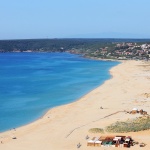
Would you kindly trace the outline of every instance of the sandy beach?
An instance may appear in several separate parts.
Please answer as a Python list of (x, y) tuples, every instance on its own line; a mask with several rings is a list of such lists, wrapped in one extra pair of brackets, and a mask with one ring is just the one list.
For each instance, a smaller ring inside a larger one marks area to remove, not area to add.
[[(95, 136), (110, 135), (110, 133), (99, 134), (89, 133), (89, 128), (104, 128), (108, 125), (117, 121), (124, 121), (130, 118), (135, 118), (141, 115), (137, 114), (133, 115), (122, 112), (125, 110), (130, 112), (133, 108), (142, 109), (146, 111), (150, 114), (150, 96), (147, 95), (150, 94), (150, 62), (136, 61), (123, 61), (123, 62), (110, 70), (112, 77), (111, 79), (106, 81), (105, 83), (73, 103), (51, 109), (40, 119), (28, 125), (2, 133), (0, 133), (0, 138), (1, 142), (0, 146), (0, 150), (66, 150), (73, 150), (77, 149), (77, 144), (81, 142), (81, 147), (78, 149), (84, 150), (105, 149), (101, 147), (87, 147), (87, 141), (85, 138), (87, 135), (91, 138)], [(121, 133), (121, 135), (130, 135), (135, 141), (143, 142), (147, 144), (143, 149), (137, 145), (130, 148), (130, 149), (137, 150), (139, 149), (150, 150), (150, 130), (146, 130), (148, 131), (144, 131), (129, 133)], [(106, 148), (109, 149), (121, 149), (119, 148)], [(11, 138), (16, 137), (16, 140)], [(101, 106), (104, 109), (100, 109)]]

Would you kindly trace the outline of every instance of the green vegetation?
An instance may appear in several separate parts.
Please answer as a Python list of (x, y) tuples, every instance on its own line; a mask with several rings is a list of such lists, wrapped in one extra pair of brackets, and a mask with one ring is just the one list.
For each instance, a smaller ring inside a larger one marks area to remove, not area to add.
[(110, 51), (114, 49), (115, 43), (119, 42), (139, 42), (150, 41), (150, 40), (128, 39), (28, 39), (26, 40), (0, 40), (0, 50), (2, 50), (5, 52), (10, 52), (16, 50), (24, 51), (28, 50), (37, 51), (58, 51), (58, 52), (74, 49), (78, 49), (81, 53), (87, 51), (87, 52), (90, 51), (91, 52), (101, 48), (108, 47), (108, 51), (109, 49)]
[(104, 133), (104, 130), (101, 128), (91, 128), (89, 131), (89, 132), (94, 133)]
[(148, 60), (150, 56), (150, 39), (30, 39), (26, 40), (0, 40), (0, 52), (52, 52), (67, 52), (76, 54), (80, 54), (86, 57), (98, 58), (105, 59), (146, 59)]
[(139, 131), (146, 130), (150, 129), (150, 117), (148, 116), (146, 117), (141, 117), (134, 119), (128, 120), (125, 122), (117, 122), (113, 124), (112, 123), (109, 127), (108, 125), (105, 130), (108, 132), (120, 133), (129, 132), (135, 132)]

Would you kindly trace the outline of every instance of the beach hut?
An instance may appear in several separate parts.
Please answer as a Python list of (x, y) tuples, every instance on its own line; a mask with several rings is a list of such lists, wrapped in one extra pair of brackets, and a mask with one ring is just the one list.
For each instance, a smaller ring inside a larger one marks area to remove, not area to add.
[(99, 140), (99, 137), (93, 137), (92, 139), (87, 142), (87, 146), (95, 146), (95, 142)]
[(142, 109), (138, 112), (141, 114), (143, 114), (143, 109)]
[(90, 140), (87, 142), (87, 146), (94, 146), (94, 142), (95, 144), (94, 140)]
[(119, 147), (120, 145), (120, 144), (119, 140), (120, 142), (122, 137), (116, 136), (113, 140), (114, 146), (112, 147)]
[(133, 141), (131, 137), (132, 136), (128, 136), (125, 138), (124, 147), (128, 147), (133, 146)]
[(135, 114), (138, 113), (138, 109), (137, 108), (133, 108), (131, 112), (131, 114)]
[(130, 145), (130, 139), (128, 138), (125, 140), (124, 147), (129, 147)]
[(113, 140), (115, 136), (109, 136), (111, 135), (107, 136), (104, 136), (99, 139), (103, 142), (102, 143), (101, 146), (104, 147), (112, 147), (113, 143)]
[(96, 141), (95, 142), (95, 146), (97, 147), (101, 147), (102, 141), (98, 140)]
[(147, 112), (145, 111), (144, 110), (142, 114), (144, 115), (147, 115)]

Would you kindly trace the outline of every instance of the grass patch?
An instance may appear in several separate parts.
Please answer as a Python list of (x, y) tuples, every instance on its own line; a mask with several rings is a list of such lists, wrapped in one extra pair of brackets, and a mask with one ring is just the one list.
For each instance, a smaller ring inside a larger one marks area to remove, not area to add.
[(100, 128), (91, 128), (89, 131), (89, 132), (94, 133), (104, 133), (104, 129)]
[(107, 126), (105, 130), (108, 132), (117, 133), (133, 132), (135, 132), (145, 130), (146, 130), (150, 129), (150, 117), (148, 116), (146, 117), (141, 117), (134, 119), (127, 120), (126, 122), (118, 122), (118, 121), (115, 123), (108, 126)]

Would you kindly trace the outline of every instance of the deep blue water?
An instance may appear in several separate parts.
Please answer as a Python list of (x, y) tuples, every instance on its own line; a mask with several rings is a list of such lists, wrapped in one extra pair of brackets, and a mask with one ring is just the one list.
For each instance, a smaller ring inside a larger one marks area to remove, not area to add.
[(95, 88), (111, 77), (109, 73), (109, 69), (114, 66), (118, 64), (118, 62), (104, 61), (99, 61), (86, 59), (76, 55), (65, 53), (6, 53), (4, 54), (0, 53), (0, 132), (21, 126), (33, 121), (40, 117), (49, 109), (56, 106), (72, 102), (78, 99), (91, 90)]

